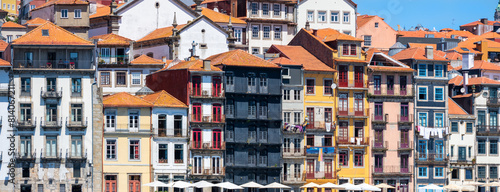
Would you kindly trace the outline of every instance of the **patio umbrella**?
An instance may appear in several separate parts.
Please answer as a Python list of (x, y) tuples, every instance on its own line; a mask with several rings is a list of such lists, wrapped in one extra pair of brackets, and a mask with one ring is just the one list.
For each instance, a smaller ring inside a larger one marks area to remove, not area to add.
[(248, 188), (252, 191), (253, 189), (251, 188), (259, 188), (263, 187), (263, 185), (256, 183), (252, 181), (241, 185), (239, 186), (241, 187)]
[(387, 184), (385, 183), (380, 183), (382, 184), (375, 185), (375, 187), (387, 189), (393, 189), (396, 187)]
[(177, 181), (173, 183), (173, 187), (176, 188), (183, 188), (194, 187), (194, 185), (193, 184), (182, 181)]
[(346, 188), (339, 185), (334, 184), (329, 182), (326, 183), (318, 186), (320, 187), (318, 188), (324, 188), (339, 189), (344, 189)]
[(215, 186), (215, 185), (206, 181), (201, 181), (197, 182), (193, 184), (195, 186), (193, 187), (200, 188), (206, 188)]
[(475, 182), (468, 183), (464, 185), (471, 186), (481, 186), (485, 184), (485, 183), (478, 182), (474, 181)]
[(422, 187), (418, 188), (420, 189), (435, 190), (443, 190), (443, 187), (440, 187), (434, 184), (429, 184), (429, 185)]
[(443, 189), (445, 189), (449, 191), (459, 191), (463, 189), (463, 187), (453, 184), (450, 184), (443, 187)]
[(361, 187), (348, 183), (344, 183), (344, 184), (339, 185), (342, 186), (346, 189), (344, 190), (355, 190), (357, 191), (362, 190)]
[(229, 189), (233, 190), (238, 189), (244, 189), (244, 188), (229, 182), (225, 182), (221, 183), (215, 184), (215, 187), (219, 187), (225, 189)]
[(313, 182), (311, 182), (307, 184), (300, 187), (301, 188), (317, 188), (321, 185), (319, 185)]
[(155, 181), (150, 183), (144, 184), (143, 185), (143, 186), (156, 187), (172, 187), (172, 183), (167, 184), (159, 181)]
[(267, 185), (266, 185), (260, 188), (266, 188), (281, 189), (287, 189), (291, 188), (291, 187), (275, 182), (272, 183)]
[(364, 191), (381, 191), (381, 189), (372, 185), (364, 183), (361, 184), (355, 185), (359, 187)]
[(475, 187), (471, 186), (462, 186), (462, 190), (460, 191), (475, 191)]

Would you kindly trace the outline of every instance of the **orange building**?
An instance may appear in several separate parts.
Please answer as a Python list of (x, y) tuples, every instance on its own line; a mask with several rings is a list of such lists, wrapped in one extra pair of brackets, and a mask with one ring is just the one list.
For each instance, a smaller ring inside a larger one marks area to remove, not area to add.
[(384, 49), (388, 49), (396, 43), (396, 38), (397, 32), (385, 22), (383, 18), (375, 15), (372, 16), (368, 15), (362, 15), (357, 17), (357, 22), (356, 37), (360, 39), (364, 40), (363, 46), (373, 48)]

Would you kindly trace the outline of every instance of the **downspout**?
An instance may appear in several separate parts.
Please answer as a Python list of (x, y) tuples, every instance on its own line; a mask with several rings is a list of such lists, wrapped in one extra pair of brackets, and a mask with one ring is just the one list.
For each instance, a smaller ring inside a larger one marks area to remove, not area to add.
[(152, 148), (152, 140), (154, 132), (153, 124), (152, 119), (153, 121), (152, 115), (153, 117), (153, 107), (151, 107), (150, 112), (150, 130), (149, 149), (149, 157), (150, 175), (150, 182), (153, 182), (154, 177), (154, 173), (153, 171), (151, 154)]

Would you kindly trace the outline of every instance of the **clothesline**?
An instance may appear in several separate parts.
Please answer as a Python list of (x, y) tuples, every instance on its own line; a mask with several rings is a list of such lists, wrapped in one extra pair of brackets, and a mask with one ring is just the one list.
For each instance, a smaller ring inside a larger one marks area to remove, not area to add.
[(443, 138), (443, 135), (447, 135), (448, 133), (448, 128), (446, 127), (438, 128), (434, 128), (422, 126), (418, 125), (416, 128), (419, 133), (419, 135), (423, 137), (424, 139), (428, 139), (432, 136), (436, 136), (439, 138)]

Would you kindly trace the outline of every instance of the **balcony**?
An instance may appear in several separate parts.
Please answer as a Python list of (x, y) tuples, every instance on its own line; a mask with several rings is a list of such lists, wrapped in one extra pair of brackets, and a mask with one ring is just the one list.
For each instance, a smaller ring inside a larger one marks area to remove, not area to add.
[(372, 114), (372, 118), (371, 116), (372, 123), (385, 124), (388, 122), (388, 114)]
[(23, 154), (19, 152), (17, 153), (15, 153), (16, 159), (16, 161), (34, 161), (36, 158), (36, 148), (31, 154), (31, 151), (29, 151)]
[(390, 176), (411, 176), (412, 174), (413, 166), (408, 166), (404, 167), (391, 165), (389, 166), (373, 166), (372, 164), (372, 175), (375, 176), (379, 177)]
[(481, 125), (480, 125), (477, 125), (477, 135), (500, 135), (500, 126)]
[(330, 122), (321, 121), (317, 121), (309, 122), (309, 120), (307, 126), (306, 124), (306, 129), (312, 131), (310, 130), (326, 131), (328, 127), (331, 130), (332, 123)]
[(398, 97), (413, 97), (411, 90), (408, 90), (408, 87), (404, 88), (402, 88), (397, 84), (396, 83), (392, 89), (387, 88), (387, 86), (381, 86), (380, 88), (373, 91), (373, 95), (370, 95), (370, 97), (389, 97), (393, 98)]
[[(122, 124), (117, 124), (114, 126), (109, 127), (105, 127), (104, 132), (106, 134), (133, 134), (138, 135), (147, 136), (151, 135), (151, 124), (138, 124), (132, 125), (128, 123), (124, 123)], [(172, 134), (171, 132), (169, 136), (173, 136), (173, 132)]]
[[(129, 64), (129, 55), (117, 55), (113, 56), (99, 56), (98, 59), (98, 64), (101, 65), (125, 65)], [(104, 66), (100, 66), (98, 67), (102, 67)]]
[[(201, 127), (204, 125), (195, 125), (197, 124), (224, 124), (225, 122), (225, 115), (221, 114), (217, 115), (219, 117), (215, 118), (214, 119), (214, 115), (212, 116), (202, 116), (200, 119), (199, 115), (197, 118), (197, 114), (191, 114), (192, 118), (190, 123), (197, 127)], [(209, 126), (211, 125), (207, 125)]]
[(408, 114), (410, 115), (404, 116), (399, 115), (397, 116), (398, 118), (398, 123), (401, 124), (412, 124), (414, 122), (414, 118), (413, 114)]
[(70, 160), (71, 161), (83, 161), (87, 159), (87, 151), (86, 149), (84, 153), (81, 152), (79, 153), (76, 152), (74, 154), (72, 151), (71, 154), (67, 148), (66, 150), (66, 159)]
[(85, 119), (85, 121), (70, 121), (67, 116), (66, 121), (66, 127), (71, 131), (82, 131), (86, 129), (87, 128), (88, 118)]
[(335, 178), (333, 174), (333, 172), (318, 171), (316, 172), (311, 172), (313, 173), (307, 172), (306, 175), (306, 179), (333, 179)]
[(321, 147), (306, 147), (305, 149), (307, 157), (308, 156), (318, 156), (320, 152), (320, 149), (322, 149), (323, 155), (326, 156), (334, 156), (335, 154), (335, 148), (333, 147), (325, 147), (319, 146)]
[(415, 160), (421, 164), (446, 164), (448, 160), (444, 153), (425, 153), (417, 152), (417, 157), (419, 157)]
[(339, 118), (368, 118), (369, 114), (369, 109), (361, 108), (363, 109), (354, 108), (350, 108), (346, 109), (346, 108), (343, 109), (339, 108), (338, 115)]
[(348, 138), (342, 137), (338, 137), (337, 144), (340, 145), (344, 145), (359, 146), (363, 146), (361, 147), (368, 146), (369, 144), (369, 137), (364, 138), (362, 137), (354, 137)]
[(494, 97), (488, 97), (486, 105), (487, 104), (489, 106), (496, 107), (500, 107), (500, 98)]
[(282, 178), (281, 181), (285, 184), (292, 184), (303, 183), (307, 182), (302, 178), (306, 175), (304, 174), (300, 174), (300, 173), (296, 176), (294, 177), (295, 176), (290, 173), (291, 174), (282, 174), (281, 177)]
[[(449, 162), (455, 164), (463, 164), (463, 165), (467, 164), (471, 165), (469, 164), (474, 164), (476, 163), (472, 161), (472, 158), (460, 157), (453, 157), (455, 158), (451, 157), (454, 159), (450, 159)], [(474, 159), (476, 158), (475, 156)]]
[(41, 97), (45, 99), (58, 99), (62, 97), (62, 86), (59, 91), (54, 87), (49, 89), (50, 88), (44, 89), (42, 86), (41, 91)]
[(206, 169), (201, 168), (203, 167), (193, 167), (192, 174), (190, 175), (197, 177), (201, 176), (208, 177), (217, 177), (224, 176), (225, 174), (225, 168), (223, 167), (213, 167)]
[(194, 99), (195, 98), (202, 98), (206, 99), (208, 98), (219, 99), (223, 99), (225, 96), (224, 91), (221, 90), (217, 92), (212, 89), (208, 90), (196, 89), (192, 89), (191, 87), (190, 93), (190, 97)]
[(339, 79), (339, 89), (368, 89), (368, 81), (367, 81), (363, 79), (359, 80), (355, 79), (356, 80), (349, 79), (351, 80), (345, 79)]
[(221, 150), (225, 150), (226, 146), (224, 141), (218, 141), (220, 142), (213, 141), (210, 143), (203, 143), (200, 141), (193, 141), (191, 148), (191, 150), (216, 150), (214, 151)]
[(42, 128), (46, 130), (58, 131), (59, 130), (62, 128), (62, 116), (58, 122), (56, 117), (53, 121), (45, 120), (45, 122), (43, 118), (41, 118), (41, 123), (40, 123)]
[(57, 153), (57, 151), (54, 153), (50, 155), (44, 153), (43, 149), (42, 148), (40, 155), (41, 160), (45, 162), (52, 161), (60, 161), (62, 156), (62, 149), (59, 150), (59, 153)]
[(388, 141), (378, 141), (372, 140), (372, 146), (371, 144), (372, 150), (373, 151), (387, 151), (388, 149)]
[(307, 148), (305, 147), (303, 148), (283, 148), (283, 158), (301, 158), (305, 157)]
[(13, 64), (13, 68), (17, 69), (32, 70), (36, 69), (37, 70), (74, 70), (83, 69), (92, 70), (92, 66), (93, 60), (41, 60), (35, 59), (37, 60), (19, 60), (15, 59), (12, 64)]
[(401, 151), (409, 151), (413, 150), (413, 141), (411, 142), (404, 142), (398, 141), (398, 150)]
[(286, 123), (285, 123), (283, 127), (283, 134), (304, 134), (304, 128), (300, 125), (293, 125)]
[(34, 120), (30, 119), (23, 121), (24, 120), (19, 120), (15, 123), (15, 127), (16, 127), (18, 131), (34, 131), (36, 127), (36, 121), (37, 123), (36, 116)]

